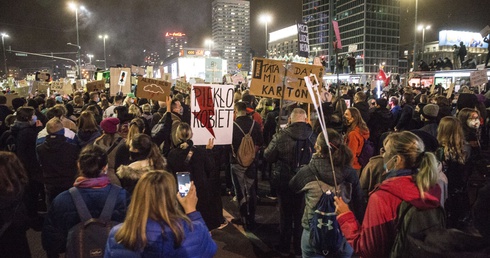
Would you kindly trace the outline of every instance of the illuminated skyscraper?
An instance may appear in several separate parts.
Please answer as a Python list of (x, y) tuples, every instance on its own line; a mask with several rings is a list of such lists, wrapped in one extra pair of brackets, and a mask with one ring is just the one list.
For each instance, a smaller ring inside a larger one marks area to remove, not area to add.
[(167, 32), (165, 35), (165, 58), (169, 57), (180, 52), (180, 50), (181, 50), (187, 46), (187, 39), (188, 41), (186, 34), (185, 34), (181, 32)]
[[(326, 55), (330, 57), (335, 55), (332, 45), (332, 41), (336, 39), (332, 25), (332, 19), (338, 21), (342, 46), (342, 50), (339, 51), (339, 57), (343, 57), (348, 54), (354, 53), (356, 57), (356, 71), (361, 73), (368, 72), (373, 73), (378, 72), (380, 63), (385, 65), (384, 71), (398, 72), (400, 29), (400, 0), (375, 0), (371, 1), (361, 0), (341, 0), (333, 1), (303, 0), (303, 20), (308, 23), (309, 32), (310, 54), (314, 47), (319, 50), (318, 54)], [(349, 53), (349, 46), (351, 50)]]
[(228, 64), (228, 71), (236, 71), (241, 63), (241, 71), (250, 71), (250, 2), (242, 0), (214, 0), (212, 4), (212, 39), (214, 43), (213, 50), (218, 50), (222, 52), (222, 58), (226, 59)]

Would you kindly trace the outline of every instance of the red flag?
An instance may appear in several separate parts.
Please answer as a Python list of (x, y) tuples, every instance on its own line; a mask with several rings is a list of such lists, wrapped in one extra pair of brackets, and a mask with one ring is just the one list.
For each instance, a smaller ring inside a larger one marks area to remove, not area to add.
[(390, 79), (389, 78), (386, 74), (382, 68), (381, 67), (377, 75), (377, 80), (381, 80), (385, 82), (385, 86), (388, 86), (389, 84)]

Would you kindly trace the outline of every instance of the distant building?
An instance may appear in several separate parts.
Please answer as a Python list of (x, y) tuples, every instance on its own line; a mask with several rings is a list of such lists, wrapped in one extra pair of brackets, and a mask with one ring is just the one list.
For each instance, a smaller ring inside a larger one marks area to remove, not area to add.
[(221, 50), (222, 58), (227, 60), (227, 70), (230, 72), (237, 71), (240, 65), (242, 71), (249, 71), (250, 69), (251, 58), (250, 49), (250, 2), (242, 0), (214, 0), (212, 4), (212, 39), (214, 43), (213, 49)]
[(298, 53), (298, 36), (297, 25), (293, 25), (288, 27), (275, 31), (269, 33), (269, 37), (268, 50), (270, 58), (280, 58), (296, 56)]
[(180, 52), (183, 48), (187, 47), (187, 43), (188, 39), (186, 34), (181, 32), (166, 32), (165, 37), (165, 58), (169, 57)]
[[(354, 53), (356, 60), (356, 73), (371, 73), (378, 72), (380, 64), (384, 64), (384, 70), (388, 72), (396, 73), (398, 72), (400, 29), (400, 0), (394, 0), (377, 1), (347, 0), (329, 1), (303, 0), (303, 21), (307, 23), (309, 30), (310, 53), (315, 52), (319, 55), (323, 55), (327, 56), (328, 60), (335, 55), (332, 42), (336, 40), (332, 23), (332, 18), (338, 22), (341, 40), (342, 48), (339, 52), (339, 57), (344, 57), (349, 54)], [(312, 51), (314, 47), (317, 51)]]
[(146, 66), (150, 66), (159, 65), (159, 64), (161, 60), (159, 53), (157, 52), (146, 51), (145, 54), (145, 58), (144, 63)]

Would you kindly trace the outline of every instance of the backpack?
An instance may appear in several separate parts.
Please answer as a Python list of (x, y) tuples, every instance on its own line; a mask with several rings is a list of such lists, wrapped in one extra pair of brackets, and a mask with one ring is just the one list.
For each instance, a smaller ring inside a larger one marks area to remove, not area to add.
[(367, 138), (364, 142), (361, 152), (357, 158), (358, 158), (358, 163), (362, 166), (360, 167), (365, 167), (368, 163), (370, 158), (374, 156), (375, 150), (374, 143), (368, 139)]
[(80, 193), (76, 187), (69, 188), (69, 190), (80, 217), (81, 222), (72, 227), (69, 231), (67, 240), (66, 253), (66, 258), (77, 257), (103, 257), (104, 255), (105, 247), (111, 228), (120, 222), (111, 221), (112, 214), (117, 200), (117, 197), (121, 188), (117, 186), (112, 185), (103, 209), (99, 218), (92, 218), (90, 213)]
[[(3, 145), (0, 149), (0, 150), (5, 151), (16, 153), (16, 137), (14, 136), (10, 130), (9, 130), (4, 133), (5, 138), (5, 142), (2, 142), (2, 146)], [(6, 144), (3, 144), (4, 143)]]
[[(322, 194), (314, 209), (315, 211), (313, 216), (309, 223), (310, 234), (309, 239), (310, 244), (317, 252), (326, 256), (330, 253), (336, 253), (340, 248), (344, 239), (337, 219), (337, 215), (335, 212), (334, 195), (331, 190), (325, 191), (322, 190)], [(315, 174), (316, 179), (321, 189), (321, 186)]]
[(311, 140), (311, 136), (313, 135), (313, 132), (311, 132), (307, 139), (303, 140), (297, 140), (295, 145), (293, 148), (293, 152), (294, 156), (293, 165), (292, 167), (295, 173), (296, 175), (296, 173), (302, 165), (305, 165), (309, 163), (314, 152), (314, 144)]
[(252, 120), (252, 125), (248, 133), (246, 134), (240, 126), (235, 122), (234, 123), (240, 130), (243, 134), (244, 135), (242, 139), (238, 149), (236, 152), (233, 150), (235, 156), (239, 164), (244, 167), (249, 167), (253, 162), (255, 158), (255, 146), (251, 133), (254, 127), (255, 121), (256, 120)]
[(406, 201), (402, 201), (398, 208), (396, 223), (396, 229), (397, 231), (394, 243), (392, 247), (390, 257), (415, 257), (414, 254), (417, 248), (409, 239), (409, 237), (419, 235), (437, 229), (445, 228), (445, 214), (444, 210), (440, 205), (439, 207), (426, 210), (420, 210)]

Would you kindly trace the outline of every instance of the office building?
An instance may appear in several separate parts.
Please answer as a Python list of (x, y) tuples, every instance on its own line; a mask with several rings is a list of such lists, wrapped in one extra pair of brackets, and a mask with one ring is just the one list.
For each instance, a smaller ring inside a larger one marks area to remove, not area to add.
[(268, 47), (269, 57), (274, 59), (281, 58), (279, 59), (289, 58), (298, 55), (298, 34), (297, 25), (294, 25), (269, 33), (269, 40)]
[(340, 59), (353, 53), (356, 58), (356, 73), (375, 73), (379, 71), (379, 66), (383, 65), (386, 72), (398, 73), (400, 29), (400, 0), (377, 0), (373, 1), (359, 0), (320, 1), (314, 0), (303, 0), (303, 20), (307, 23), (309, 30), (310, 52), (315, 48), (319, 54), (328, 56), (329, 59), (335, 56), (332, 42), (336, 40), (332, 23), (332, 18), (338, 22), (342, 47), (338, 52)]
[(187, 47), (187, 43), (188, 39), (185, 33), (179, 32), (166, 32), (165, 37), (165, 58), (169, 57), (176, 54), (180, 53), (180, 51), (186, 47)]
[(251, 56), (250, 49), (250, 2), (242, 0), (214, 0), (212, 4), (212, 30), (213, 50), (219, 50), (222, 54), (222, 58), (227, 60), (227, 70), (234, 74), (237, 70), (250, 71)]

